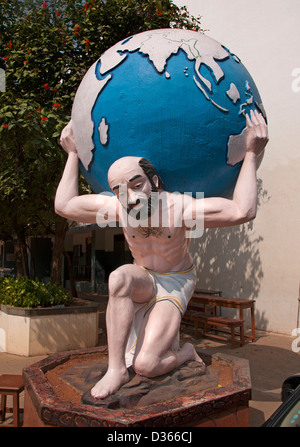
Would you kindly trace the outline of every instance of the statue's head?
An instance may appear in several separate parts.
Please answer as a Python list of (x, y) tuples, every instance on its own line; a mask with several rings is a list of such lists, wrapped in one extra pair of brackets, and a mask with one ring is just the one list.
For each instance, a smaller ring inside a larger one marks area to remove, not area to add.
[(151, 212), (151, 193), (160, 191), (162, 188), (162, 181), (152, 163), (144, 158), (132, 156), (128, 156), (119, 159), (112, 164), (108, 172), (108, 183), (110, 188), (117, 196), (122, 204), (129, 211), (134, 208), (142, 208), (146, 205)]

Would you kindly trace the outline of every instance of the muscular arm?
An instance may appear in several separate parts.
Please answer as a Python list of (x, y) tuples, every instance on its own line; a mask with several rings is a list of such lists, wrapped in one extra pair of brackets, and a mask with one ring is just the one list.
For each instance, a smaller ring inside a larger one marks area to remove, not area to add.
[(111, 197), (98, 194), (86, 194), (79, 197), (78, 188), (78, 157), (76, 149), (75, 142), (72, 130), (72, 123), (70, 122), (64, 129), (61, 136), (61, 145), (68, 154), (68, 158), (65, 167), (61, 180), (57, 189), (55, 200), (55, 212), (60, 215), (68, 219), (88, 223), (96, 223), (96, 219), (98, 211), (116, 216), (117, 204), (117, 200), (115, 196)]
[(203, 207), (204, 209), (204, 227), (222, 227), (241, 224), (254, 219), (256, 215), (257, 201), (257, 189), (256, 166), (257, 156), (262, 152), (268, 141), (268, 135), (267, 126), (264, 119), (261, 114), (251, 111), (251, 118), (246, 115), (247, 127), (246, 154), (243, 163), (234, 191), (232, 200), (221, 198), (206, 198), (197, 200), (202, 200), (201, 207), (198, 201), (194, 200), (192, 204), (193, 210), (189, 209), (190, 216), (192, 212), (194, 221), (203, 220)]
[(241, 224), (254, 219), (256, 215), (257, 199), (256, 163), (256, 157), (254, 153), (247, 152), (237, 181), (232, 200), (221, 198), (212, 198), (204, 199), (204, 227), (221, 227)]

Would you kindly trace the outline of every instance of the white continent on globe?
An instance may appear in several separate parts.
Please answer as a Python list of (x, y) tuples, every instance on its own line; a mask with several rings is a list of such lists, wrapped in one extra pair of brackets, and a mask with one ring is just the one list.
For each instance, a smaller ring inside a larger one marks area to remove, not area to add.
[(94, 124), (92, 120), (91, 112), (96, 99), (99, 93), (111, 78), (111, 75), (107, 76), (104, 80), (98, 80), (95, 74), (95, 69), (97, 62), (95, 62), (90, 68), (87, 74), (90, 72), (93, 76), (85, 76), (82, 81), (80, 90), (81, 94), (76, 94), (72, 110), (72, 117), (77, 115), (82, 116), (83, 126), (84, 131), (79, 131), (77, 127), (73, 126), (74, 135), (79, 159), (86, 168), (86, 170), (92, 160), (93, 154), (94, 144), (92, 139), (94, 127)]
[[(114, 76), (109, 73), (120, 65), (127, 58), (130, 53), (138, 52), (152, 63), (155, 72), (159, 75), (163, 74), (165, 78), (172, 82), (172, 71), (167, 67), (168, 59), (173, 55), (177, 55), (180, 50), (184, 51), (188, 59), (194, 62), (194, 70), (193, 81), (199, 90), (212, 105), (227, 115), (230, 111), (216, 102), (212, 84), (200, 71), (202, 65), (208, 67), (207, 76), (213, 76), (217, 84), (223, 79), (224, 73), (218, 61), (222, 62), (228, 58), (229, 52), (218, 41), (206, 36), (202, 33), (188, 30), (170, 28), (146, 31), (127, 38), (108, 49), (100, 57), (90, 68), (84, 77), (75, 96), (72, 112), (72, 120), (78, 124), (73, 126), (78, 155), (80, 160), (87, 171), (93, 159), (93, 154), (95, 147), (93, 139), (95, 130), (99, 132), (100, 141), (103, 146), (109, 145), (109, 124), (103, 115), (98, 129), (96, 129), (92, 118), (92, 111), (95, 104), (102, 91)], [(227, 146), (227, 164), (233, 166), (243, 160), (245, 153), (246, 126), (239, 135), (229, 135)], [(230, 88), (226, 92), (226, 96), (235, 104), (240, 100), (242, 93), (246, 95), (246, 102), (240, 104), (239, 115), (245, 115), (245, 108), (253, 104), (254, 100), (248, 81), (246, 81), (244, 92), (239, 91), (234, 82), (230, 82)], [(96, 69), (100, 64), (100, 74), (104, 79), (98, 79)], [(262, 104), (256, 104), (261, 111), (265, 115)], [(184, 71), (185, 76), (189, 77), (188, 66)], [(235, 61), (240, 62), (238, 58), (232, 54)]]
[[(177, 54), (180, 49), (186, 53), (188, 60), (195, 61), (194, 68), (196, 74), (193, 78), (195, 83), (204, 96), (213, 105), (226, 113), (227, 109), (217, 104), (209, 95), (201, 84), (205, 85), (213, 97), (211, 82), (200, 73), (200, 68), (203, 63), (211, 70), (217, 82), (225, 75), (216, 60), (222, 61), (228, 57), (228, 53), (220, 43), (209, 37), (199, 32), (179, 29), (162, 29), (149, 31), (138, 34), (119, 42), (102, 54), (99, 60), (101, 63), (100, 72), (103, 76), (108, 72), (115, 68), (127, 58), (128, 53), (138, 51), (142, 54), (147, 56), (154, 66), (158, 73), (163, 73), (166, 68), (168, 58), (173, 54)], [(79, 130), (74, 126), (74, 131), (78, 154), (83, 165), (87, 170), (92, 160), (94, 147), (93, 138), (94, 126), (91, 113), (93, 106), (101, 91), (112, 78), (111, 74), (102, 80), (96, 79), (95, 68), (98, 62), (97, 60), (89, 70), (90, 74), (85, 76), (76, 94), (73, 105), (72, 116), (80, 115), (83, 122)], [(244, 139), (244, 134), (231, 139), (228, 148), (228, 164), (235, 164), (237, 160), (237, 153), (239, 153), (238, 160), (243, 159), (244, 154), (240, 152), (241, 143)], [(235, 103), (240, 96), (236, 86), (232, 83), (227, 95)], [(107, 141), (108, 126), (104, 119), (99, 129), (101, 141)], [(170, 79), (173, 73), (165, 72), (166, 79)], [(247, 104), (251, 102), (253, 98), (249, 97)], [(243, 113), (243, 104), (239, 113)]]

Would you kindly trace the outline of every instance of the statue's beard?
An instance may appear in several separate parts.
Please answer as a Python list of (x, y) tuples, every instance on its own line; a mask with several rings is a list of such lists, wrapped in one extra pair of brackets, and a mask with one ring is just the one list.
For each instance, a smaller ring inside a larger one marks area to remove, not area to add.
[(151, 227), (150, 220), (149, 220), (154, 214), (157, 209), (159, 200), (158, 196), (158, 190), (155, 184), (151, 181), (151, 191), (150, 196), (146, 199), (139, 199), (133, 204), (128, 205), (127, 210), (128, 215), (133, 208), (138, 204), (143, 203), (142, 209), (137, 212), (136, 217), (135, 215), (136, 220), (141, 220), (141, 216), (143, 215), (144, 207), (148, 208), (147, 218), (147, 223), (145, 226), (145, 221), (143, 221), (144, 225), (139, 225), (136, 230), (144, 237), (149, 237), (151, 234), (158, 238), (162, 234), (162, 230), (161, 226)]
[(147, 207), (148, 209), (147, 217), (149, 218), (153, 215), (157, 208), (158, 204), (158, 194), (153, 194), (151, 193), (155, 193), (159, 192), (155, 184), (151, 182), (151, 191), (150, 196), (146, 199), (137, 199), (137, 201), (133, 204), (129, 204), (127, 207), (127, 213), (129, 214), (134, 207), (141, 203), (143, 204), (142, 209), (137, 212), (136, 219), (139, 220), (143, 214), (144, 207)]

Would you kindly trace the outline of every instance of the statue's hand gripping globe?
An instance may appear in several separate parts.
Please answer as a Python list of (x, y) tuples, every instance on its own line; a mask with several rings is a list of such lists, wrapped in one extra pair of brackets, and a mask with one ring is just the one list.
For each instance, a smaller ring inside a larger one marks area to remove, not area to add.
[(106, 173), (113, 162), (124, 156), (139, 156), (148, 159), (156, 168), (167, 191), (202, 193), (206, 196), (231, 196), (245, 155), (246, 121), (245, 115), (255, 108), (265, 116), (261, 98), (253, 80), (239, 58), (218, 42), (199, 32), (177, 29), (161, 29), (144, 32), (123, 40), (109, 49), (93, 64), (84, 77), (75, 96), (72, 112), (73, 129), (80, 162), (81, 172), (95, 193), (109, 190)]

